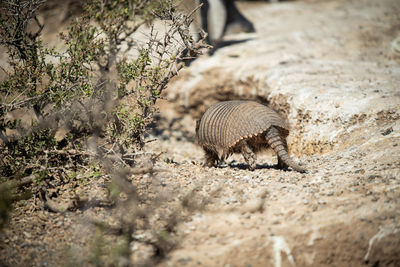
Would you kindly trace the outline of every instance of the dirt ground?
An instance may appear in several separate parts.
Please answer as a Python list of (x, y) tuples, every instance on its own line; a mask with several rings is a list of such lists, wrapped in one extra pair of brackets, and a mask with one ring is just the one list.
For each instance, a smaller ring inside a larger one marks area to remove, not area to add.
[[(178, 228), (179, 244), (159, 266), (400, 266), (400, 40), (400, 2), (395, 0), (328, 0), (324, 1), (264, 2), (238, 2), (239, 7), (255, 24), (257, 33), (226, 37), (235, 43), (215, 51), (214, 55), (201, 57), (184, 70), (171, 83), (163, 101), (159, 101), (160, 115), (148, 137), (147, 152), (163, 153), (156, 165), (166, 171), (158, 173), (153, 177), (136, 175), (132, 177), (133, 183), (161, 183), (163, 192), (174, 196), (171, 205), (184, 194), (194, 189), (209, 202), (204, 209), (187, 218)], [(248, 171), (241, 155), (233, 155), (222, 168), (202, 168), (203, 151), (194, 142), (195, 122), (210, 104), (226, 99), (252, 99), (269, 104), (289, 120), (292, 128), (288, 141), (292, 156), (306, 166), (309, 172), (305, 174), (275, 169), (276, 157), (271, 151), (258, 156), (256, 171)], [(8, 266), (57, 266), (67, 257), (66, 250), (84, 254), (90, 242), (90, 217), (102, 218), (111, 214), (106, 208), (96, 207), (61, 214), (49, 212), (38, 207), (39, 199), (17, 202), (9, 225), (1, 237), (0, 259)], [(75, 189), (91, 199), (105, 194), (104, 180), (100, 178), (87, 181), (86, 185)], [(58, 202), (71, 197), (70, 188), (57, 188)], [(145, 248), (132, 246), (137, 255), (146, 254)]]

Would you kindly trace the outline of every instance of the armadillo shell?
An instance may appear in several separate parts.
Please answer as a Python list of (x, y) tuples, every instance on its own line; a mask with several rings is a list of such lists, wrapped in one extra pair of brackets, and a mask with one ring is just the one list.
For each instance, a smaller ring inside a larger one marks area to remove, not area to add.
[(266, 106), (256, 102), (250, 101), (226, 101), (215, 104), (206, 111), (201, 119), (197, 133), (197, 142), (201, 145), (207, 146), (217, 150), (221, 149), (224, 150), (228, 149), (233, 146), (242, 139), (249, 138), (262, 133), (267, 130), (272, 126), (278, 126), (285, 136), (288, 135), (289, 127), (285, 120), (274, 111)]

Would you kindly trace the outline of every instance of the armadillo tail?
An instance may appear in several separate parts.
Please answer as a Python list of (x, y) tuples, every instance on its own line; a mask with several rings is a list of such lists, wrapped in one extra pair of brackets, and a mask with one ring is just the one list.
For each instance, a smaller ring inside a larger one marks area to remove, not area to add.
[(282, 140), (282, 138), (279, 132), (276, 128), (272, 126), (267, 132), (266, 135), (266, 140), (271, 148), (276, 152), (279, 159), (286, 165), (296, 171), (301, 173), (305, 173), (307, 169), (305, 169), (293, 161), (288, 154), (287, 148), (285, 144)]

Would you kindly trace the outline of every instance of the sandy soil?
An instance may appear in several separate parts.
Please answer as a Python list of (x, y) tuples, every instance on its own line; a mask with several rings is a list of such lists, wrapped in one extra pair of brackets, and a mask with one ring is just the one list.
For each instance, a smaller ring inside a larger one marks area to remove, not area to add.
[[(159, 102), (160, 115), (146, 140), (154, 140), (146, 145), (146, 152), (163, 152), (156, 166), (168, 170), (151, 177), (153, 181), (163, 185), (163, 190), (178, 199), (195, 188), (198, 194), (209, 200), (205, 209), (199, 211), (179, 225), (178, 231), (181, 241), (178, 246), (160, 265), (165, 266), (400, 266), (400, 52), (395, 49), (394, 40), (400, 36), (400, 2), (393, 0), (375, 1), (371, 0), (333, 1), (299, 1), (268, 4), (259, 2), (239, 3), (242, 10), (255, 24), (257, 34), (230, 37), (245, 41), (221, 48), (212, 56), (205, 56), (195, 61), (171, 83), (164, 100)], [(227, 99), (252, 99), (267, 103), (288, 119), (292, 126), (288, 141), (292, 156), (307, 166), (308, 174), (275, 169), (276, 159), (272, 152), (259, 155), (255, 172), (248, 171), (241, 156), (235, 155), (228, 159), (226, 166), (219, 168), (201, 167), (203, 152), (194, 142), (194, 123), (210, 104)], [(101, 218), (111, 215), (109, 210), (99, 207), (58, 214), (40, 210), (38, 199), (18, 202), (9, 225), (2, 237), (0, 259), (9, 266), (57, 266), (65, 256), (65, 247), (85, 251), (89, 245), (90, 228), (87, 219), (94, 217)], [(105, 193), (102, 179), (96, 179), (75, 190), (81, 190), (91, 199)], [(56, 196), (59, 201), (72, 197), (69, 188), (57, 188)], [(151, 183), (149, 177), (132, 176), (133, 183)]]

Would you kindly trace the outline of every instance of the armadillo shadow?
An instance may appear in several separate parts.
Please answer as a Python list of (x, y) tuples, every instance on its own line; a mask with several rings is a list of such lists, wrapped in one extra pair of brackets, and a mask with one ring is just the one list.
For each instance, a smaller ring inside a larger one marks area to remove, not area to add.
[[(236, 169), (247, 170), (249, 169), (249, 165), (248, 164), (236, 162), (235, 160), (232, 160), (230, 163), (219, 166), (219, 167), (224, 168), (231, 168)], [(255, 170), (264, 169), (274, 169), (286, 171), (290, 171), (289, 169), (285, 169), (279, 168), (277, 164), (256, 164)]]

